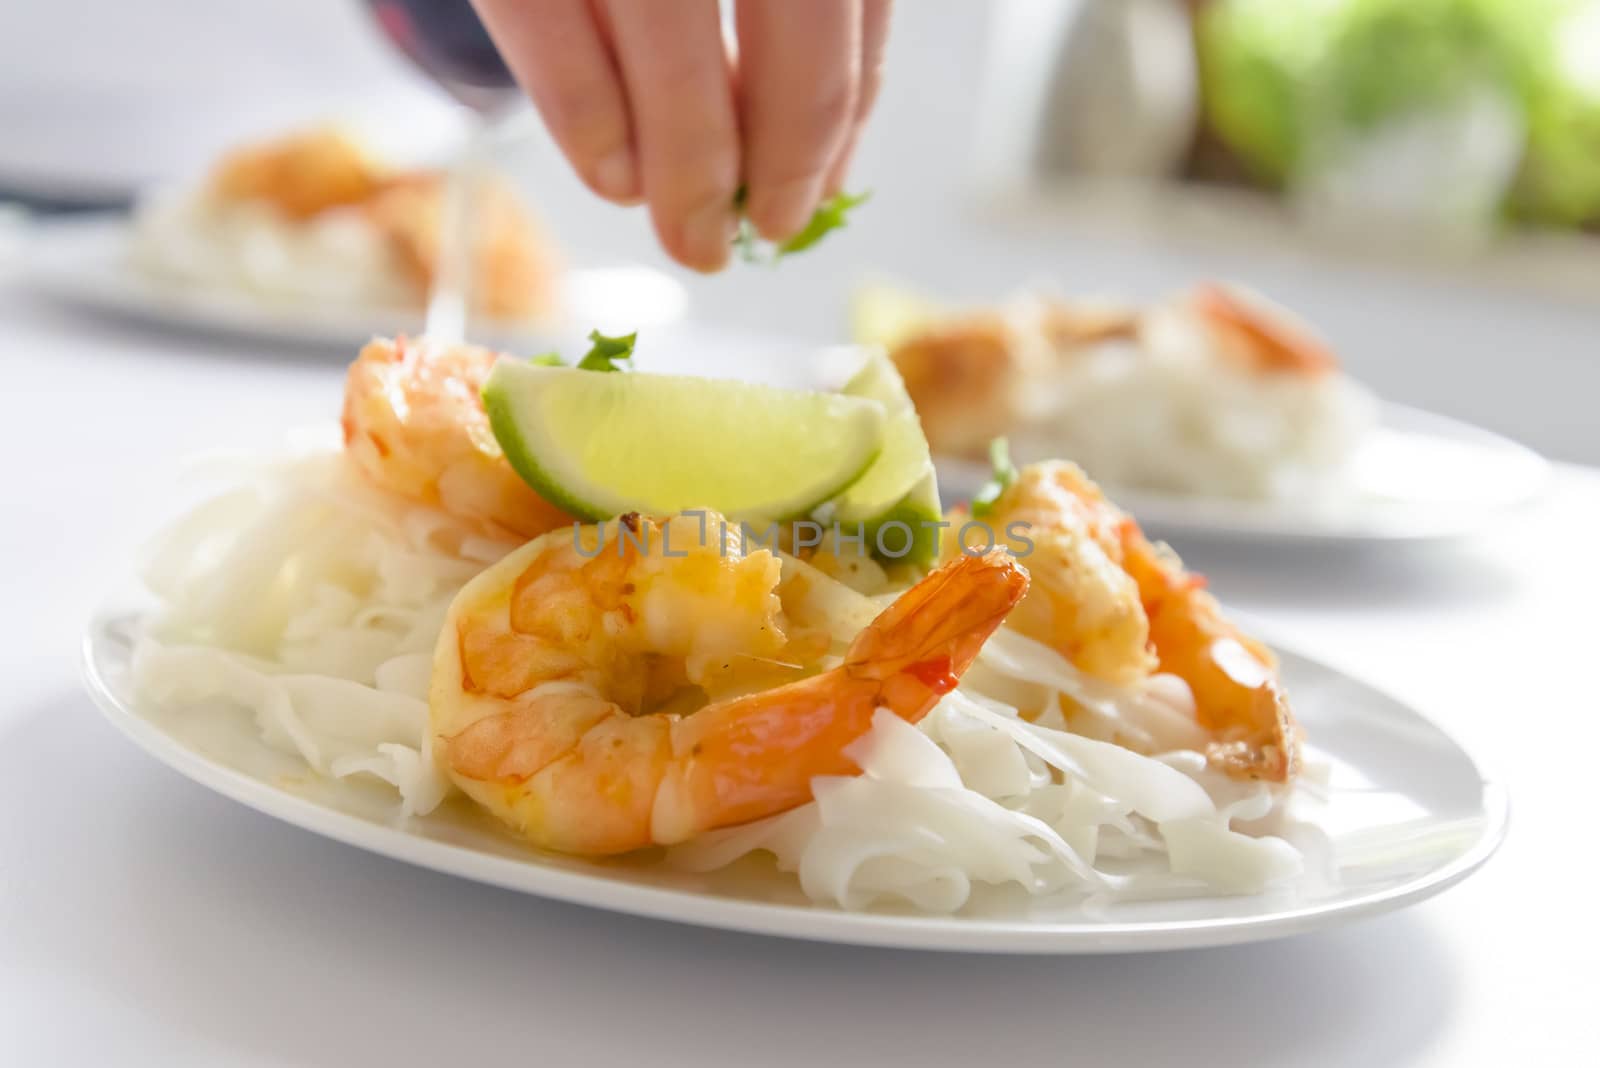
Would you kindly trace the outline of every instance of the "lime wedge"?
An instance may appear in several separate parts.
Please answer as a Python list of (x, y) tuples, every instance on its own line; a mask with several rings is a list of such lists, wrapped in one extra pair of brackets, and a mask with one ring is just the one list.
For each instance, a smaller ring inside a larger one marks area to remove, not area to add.
[(701, 506), (741, 519), (786, 519), (805, 514), (836, 495), (865, 471), (883, 447), (884, 407), (868, 398), (784, 389), (722, 380), (638, 373), (599, 373), (502, 359), (488, 378), (483, 393), (493, 432), (516, 472), (545, 497), (578, 517), (597, 521), (634, 510), (663, 515)]
[(882, 350), (871, 351), (863, 366), (840, 391), (846, 396), (866, 398), (881, 405), (886, 415), (882, 450), (869, 468), (832, 503), (835, 516), (846, 522), (869, 521), (892, 509), (930, 470), (929, 447), (914, 408), (897, 370)]
[(922, 565), (933, 561), (937, 545), (937, 528), (922, 528), (921, 522), (936, 522), (943, 518), (927, 441), (906, 388), (894, 365), (881, 349), (873, 350), (861, 368), (842, 390), (845, 395), (862, 397), (878, 402), (887, 414), (882, 452), (864, 474), (831, 503), (833, 516), (844, 524), (865, 523), (873, 539), (868, 543), (878, 549), (877, 530), (892, 521), (907, 525), (914, 536), (907, 547), (908, 536), (902, 531), (884, 531), (884, 551)]
[[(943, 518), (935, 475), (931, 464), (925, 475), (909, 493), (885, 513), (866, 522), (867, 542), (879, 555), (905, 561), (920, 567), (930, 566), (939, 558), (940, 522)], [(904, 525), (890, 529), (891, 524)], [(877, 551), (881, 543), (884, 551)]]

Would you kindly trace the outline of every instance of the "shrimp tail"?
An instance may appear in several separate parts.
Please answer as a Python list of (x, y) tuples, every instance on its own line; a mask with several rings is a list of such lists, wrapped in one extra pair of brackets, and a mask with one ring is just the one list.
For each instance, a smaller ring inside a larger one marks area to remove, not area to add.
[(1235, 778), (1280, 783), (1292, 781), (1301, 771), (1302, 730), (1294, 720), (1283, 689), (1274, 682), (1253, 691), (1244, 736), (1232, 741), (1217, 740), (1208, 745), (1207, 753), (1213, 764)]
[(897, 599), (854, 640), (841, 667), (779, 688), (708, 707), (673, 725), (672, 748), (677, 759), (667, 768), (651, 817), (651, 840), (660, 843), (675, 843), (710, 827), (732, 825), (791, 808), (811, 798), (811, 782), (817, 776), (858, 774), (860, 769), (846, 749), (871, 729), (874, 715), (884, 708), (908, 722), (917, 723), (953, 688), (985, 642), (1027, 590), (1028, 574), (1002, 549), (979, 557), (963, 556), (941, 567)]
[(1271, 650), (1227, 622), (1201, 577), (1184, 572), (1177, 560), (1146, 540), (1134, 523), (1123, 527), (1126, 567), (1135, 578), (1150, 622), (1150, 634), (1163, 668), (1185, 679), (1195, 696), (1197, 722), (1216, 736), (1206, 750), (1213, 765), (1236, 779), (1289, 782), (1299, 773), (1301, 761), (1301, 732), (1294, 719), (1284, 690), (1276, 675), (1277, 661)]
[(986, 640), (1024, 596), (1029, 586), (1029, 575), (1005, 549), (995, 549), (983, 555), (962, 555), (934, 572), (894, 602), (854, 639), (845, 656), (845, 667), (852, 675), (882, 680), (907, 674), (939, 693), (948, 692), (978, 654)]

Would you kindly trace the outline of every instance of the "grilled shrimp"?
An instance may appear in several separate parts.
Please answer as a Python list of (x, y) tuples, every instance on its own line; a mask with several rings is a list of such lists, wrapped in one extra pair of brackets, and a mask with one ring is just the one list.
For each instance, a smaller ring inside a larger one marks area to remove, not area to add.
[(1287, 783), (1299, 773), (1300, 732), (1277, 674), (1277, 659), (1262, 643), (1246, 635), (1224, 617), (1217, 601), (1206, 590), (1204, 577), (1185, 572), (1176, 554), (1147, 540), (1131, 517), (1124, 524), (1124, 564), (1137, 583), (1161, 669), (1186, 680), (1194, 696), (1197, 722), (1214, 736), (1206, 752), (1211, 763), (1233, 777)]
[(1175, 553), (1148, 540), (1134, 520), (1114, 506), (1075, 464), (1057, 461), (1026, 466), (985, 518), (996, 532), (1015, 530), (1035, 546), (1023, 559), (1034, 586), (1008, 622), (1014, 629), (1055, 649), (1086, 673), (1118, 683), (1134, 682), (1158, 668), (1184, 679), (1194, 695), (1197, 722), (1213, 736), (1207, 754), (1214, 765), (1237, 778), (1285, 782), (1299, 772), (1299, 732), (1276, 674), (1276, 660), (1266, 647), (1242, 633), (1226, 619), (1200, 576), (1187, 573)]
[(1208, 283), (1198, 286), (1178, 302), (1178, 306), (1204, 328), (1220, 357), (1241, 369), (1263, 374), (1280, 373), (1314, 377), (1335, 372), (1339, 362), (1327, 344), (1308, 326), (1284, 308), (1251, 291), (1218, 283)]
[(890, 352), (936, 453), (981, 456), (992, 438), (1006, 434), (1035, 415), (1041, 403), (1047, 405), (1052, 375), (1087, 347), (1135, 339), (1140, 321), (1137, 311), (1122, 306), (1086, 301), (1024, 300), (997, 311), (982, 311), (937, 319), (897, 341)]
[[(396, 268), (409, 277), (419, 301), (427, 298), (438, 270), (446, 180), (442, 172), (426, 170), (395, 172), (376, 161), (355, 141), (334, 129), (320, 128), (237, 150), (226, 156), (210, 175), (207, 193), (214, 202), (228, 205), (246, 203), (265, 205), (290, 222), (306, 223), (335, 210), (364, 221), (391, 250)], [(552, 247), (508, 181), (496, 174), (479, 174), (473, 194), (475, 221), (471, 247), (473, 308), (495, 318), (522, 319), (550, 312), (554, 304), (559, 265)]]
[[(437, 762), (466, 793), (535, 844), (575, 855), (605, 855), (682, 841), (700, 832), (785, 811), (809, 800), (812, 777), (859, 773), (843, 749), (869, 730), (875, 709), (886, 707), (908, 721), (918, 721), (949, 691), (1027, 588), (1027, 574), (1004, 552), (955, 560), (912, 587), (855, 637), (840, 664), (830, 669), (786, 637), (778, 558), (764, 549), (745, 554), (713, 513), (687, 513), (662, 521), (625, 515), (618, 525), (552, 533), (522, 547), (469, 583), (453, 603), (437, 648), (430, 701), (430, 725)], [(765, 688), (774, 663), (790, 674), (785, 684)]]
[(930, 326), (899, 342), (890, 354), (914, 403), (933, 451), (953, 455), (982, 455), (992, 437), (1007, 434), (1018, 418), (1019, 399), (1032, 379), (1048, 366), (1048, 354), (1007, 316), (984, 313)]
[(1289, 312), (1249, 289), (1207, 282), (1175, 297), (1142, 308), (1092, 300), (1030, 299), (1015, 302), (1001, 310), (938, 316), (895, 340), (889, 354), (902, 375), (935, 453), (981, 457), (991, 439), (1059, 418), (1062, 397), (1060, 376), (1088, 353), (1116, 344), (1140, 360), (1193, 359), (1249, 375), (1315, 378), (1336, 372), (1338, 363), (1331, 349), (1311, 328)]
[(1065, 462), (1027, 465), (986, 518), (991, 530), (1021, 557), (1032, 578), (1032, 590), (1011, 616), (1010, 627), (1055, 649), (1086, 673), (1120, 685), (1134, 682), (1154, 671), (1156, 660), (1149, 648), (1149, 628), (1136, 580), (1124, 569), (1119, 515), (1076, 466)]
[[(510, 319), (527, 318), (552, 311), (559, 267), (554, 249), (507, 180), (497, 174), (478, 174), (473, 191), (473, 232), (471, 244), (471, 284), (474, 309), (489, 316)], [(399, 262), (414, 283), (419, 300), (427, 298), (438, 272), (445, 201), (445, 176), (439, 172), (421, 171), (396, 176), (382, 185), (360, 208), (393, 249)]]
[(367, 478), (381, 487), (467, 520), (498, 536), (535, 537), (570, 522), (570, 517), (541, 497), (514, 472), (493, 436), (480, 391), (498, 355), (490, 350), (464, 345), (442, 348), (402, 338), (394, 341), (376, 339), (366, 345), (348, 372), (342, 420), (346, 455)]
[(253, 201), (269, 204), (288, 219), (304, 220), (332, 208), (357, 204), (375, 194), (387, 176), (356, 142), (333, 129), (322, 128), (228, 153), (211, 175), (209, 183), (211, 196), (223, 202)]

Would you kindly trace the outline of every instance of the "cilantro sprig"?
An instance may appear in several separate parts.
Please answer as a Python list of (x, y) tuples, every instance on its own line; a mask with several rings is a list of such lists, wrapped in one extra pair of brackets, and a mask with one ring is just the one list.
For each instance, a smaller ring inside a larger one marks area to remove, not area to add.
[[(791, 237), (773, 247), (768, 262), (775, 264), (785, 256), (807, 250), (817, 244), (830, 233), (847, 226), (849, 213), (871, 198), (871, 191), (858, 194), (837, 193), (822, 202), (802, 229)], [(749, 189), (741, 185), (734, 197), (734, 207), (740, 218), (733, 242), (734, 248), (744, 261), (754, 263), (763, 262), (763, 243), (745, 213)]]
[(991, 440), (989, 454), (992, 471), (991, 477), (972, 498), (971, 513), (974, 519), (981, 518), (991, 514), (998, 499), (1020, 476), (1010, 458), (1008, 440), (1002, 437)]
[(871, 192), (867, 191), (860, 194), (837, 193), (822, 203), (802, 230), (778, 246), (775, 258), (809, 249), (834, 230), (845, 228), (848, 224), (848, 214), (871, 198)]
[(637, 338), (637, 332), (617, 337), (610, 337), (600, 334), (598, 330), (593, 330), (589, 336), (592, 346), (588, 353), (577, 364), (578, 369), (591, 371), (612, 372), (623, 371), (624, 367), (618, 365), (618, 361), (631, 359)]
[[(631, 360), (637, 337), (637, 332), (615, 337), (605, 336), (594, 329), (588, 336), (592, 347), (576, 365), (576, 369), (600, 372), (621, 372), (631, 368), (631, 364), (622, 364), (621, 361)], [(558, 353), (552, 352), (529, 357), (528, 363), (535, 366), (566, 367), (566, 363)]]

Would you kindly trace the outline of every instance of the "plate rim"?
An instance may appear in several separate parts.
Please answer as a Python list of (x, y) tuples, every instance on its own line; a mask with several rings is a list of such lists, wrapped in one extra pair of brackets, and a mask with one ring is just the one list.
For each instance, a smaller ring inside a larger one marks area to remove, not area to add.
[[(1549, 490), (1555, 470), (1551, 460), (1537, 450), (1509, 436), (1470, 421), (1401, 402), (1378, 398), (1378, 420), (1373, 430), (1425, 434), (1429, 439), (1471, 443), (1516, 456), (1530, 471), (1527, 488), (1519, 495), (1455, 521), (1402, 528), (1358, 520), (1336, 524), (1285, 526), (1285, 521), (1295, 502), (1265, 502), (1217, 496), (1187, 495), (1102, 483), (1109, 497), (1121, 501), (1147, 525), (1199, 544), (1227, 539), (1261, 545), (1358, 547), (1363, 546), (1412, 546), (1455, 541), (1479, 535), (1501, 520), (1539, 501)], [(1274, 508), (1275, 513), (1229, 526), (1207, 516), (1185, 516), (1172, 511), (1197, 503), (1210, 507)], [(975, 474), (987, 474), (984, 460), (938, 453), (932, 459), (941, 470), (961, 471), (969, 482)], [(1447, 427), (1452, 433), (1438, 433)]]
[[(93, 615), (80, 643), (82, 680), (102, 717), (149, 756), (190, 781), (264, 816), (360, 850), (437, 873), (578, 906), (685, 925), (812, 942), (934, 952), (1061, 956), (1154, 952), (1260, 942), (1345, 923), (1402, 908), (1442, 893), (1482, 867), (1503, 844), (1510, 821), (1509, 791), (1460, 740), (1410, 704), (1335, 667), (1275, 642), (1274, 649), (1354, 681), (1397, 703), (1443, 736), (1470, 765), (1479, 781), (1484, 822), (1474, 843), (1445, 865), (1394, 886), (1346, 901), (1294, 908), (1272, 916), (1136, 922), (1072, 923), (851, 912), (822, 906), (736, 900), (673, 887), (652, 886), (550, 867), (528, 860), (497, 856), (456, 844), (420, 837), (400, 827), (373, 822), (285, 791), (203, 755), (134, 710), (103, 675), (96, 657), (96, 636), (108, 621), (139, 613), (98, 611)], [(539, 888), (528, 886), (528, 872), (538, 873)]]
[[(126, 241), (132, 231), (131, 215), (117, 211), (93, 211), (81, 215), (32, 221), (22, 236), (30, 250), (21, 263), (17, 281), (49, 300), (100, 314), (121, 317), (172, 332), (258, 342), (267, 341), (303, 350), (347, 352), (382, 322), (393, 321), (382, 334), (403, 325), (406, 333), (419, 333), (424, 309), (410, 306), (364, 305), (347, 314), (288, 298), (281, 300), (162, 279), (129, 270), (117, 260), (115, 242)], [(520, 320), (473, 315), (472, 333), (479, 342), (498, 347), (538, 349), (583, 331), (566, 317), (570, 309), (558, 307), (549, 316)], [(564, 291), (586, 276), (622, 270), (642, 271), (674, 292), (676, 309), (652, 328), (672, 326), (686, 319), (691, 300), (687, 288), (669, 273), (640, 260), (562, 265)], [(117, 283), (112, 287), (78, 281), (86, 262)]]

